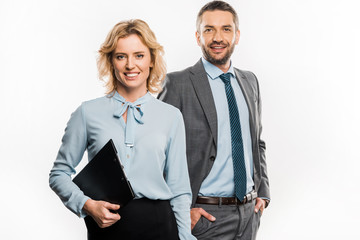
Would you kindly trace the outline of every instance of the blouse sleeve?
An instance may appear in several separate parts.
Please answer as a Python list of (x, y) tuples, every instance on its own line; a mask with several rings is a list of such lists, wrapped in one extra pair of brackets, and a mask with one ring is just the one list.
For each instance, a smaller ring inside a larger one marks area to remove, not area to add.
[(53, 166), (50, 172), (49, 183), (51, 188), (60, 198), (65, 206), (80, 217), (85, 217), (87, 214), (82, 209), (85, 203), (89, 198), (83, 194), (83, 192), (72, 182), (71, 175), (76, 174), (75, 167), (78, 165), (82, 158), (87, 145), (86, 124), (83, 109), (83, 104), (72, 113), (72, 114), (65, 130), (65, 133), (62, 139), (62, 143)]
[(180, 111), (177, 111), (177, 117), (173, 124), (167, 149), (167, 159), (165, 167), (165, 179), (173, 195), (173, 197), (170, 202), (175, 215), (178, 227), (180, 239), (196, 239), (191, 233), (190, 209), (192, 196), (188, 172), (186, 157), (185, 131), (183, 119)]

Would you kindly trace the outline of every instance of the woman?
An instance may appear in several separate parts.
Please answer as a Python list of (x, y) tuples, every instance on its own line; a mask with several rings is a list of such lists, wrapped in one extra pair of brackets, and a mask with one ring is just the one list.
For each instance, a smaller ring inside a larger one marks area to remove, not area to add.
[[(84, 103), (72, 114), (67, 126), (58, 155), (50, 174), (50, 186), (68, 208), (80, 217), (85, 217), (88, 229), (88, 239), (167, 239), (195, 239), (190, 233), (190, 215), (191, 193), (186, 160), (184, 126), (181, 114), (177, 109), (154, 98), (150, 93), (155, 93), (159, 91), (166, 72), (165, 64), (162, 56), (163, 48), (157, 42), (154, 34), (145, 22), (141, 20), (131, 20), (118, 23), (109, 33), (99, 52), (98, 65), (100, 79), (106, 79), (107, 95)], [(119, 211), (120, 206), (102, 201), (95, 201), (84, 195), (82, 191), (72, 182), (71, 175), (75, 174), (75, 168), (81, 161), (84, 151), (88, 150), (88, 158), (92, 160), (94, 156), (109, 139), (113, 139), (128, 178), (133, 188), (136, 198)], [(99, 227), (91, 226), (96, 222)], [(116, 213), (118, 209), (120, 214)]]

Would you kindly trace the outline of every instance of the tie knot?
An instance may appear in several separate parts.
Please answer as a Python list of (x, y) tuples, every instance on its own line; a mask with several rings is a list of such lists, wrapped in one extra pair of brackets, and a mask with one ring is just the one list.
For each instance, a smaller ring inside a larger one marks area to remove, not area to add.
[(222, 81), (226, 84), (230, 83), (230, 79), (231, 73), (226, 73), (222, 74), (219, 76)]

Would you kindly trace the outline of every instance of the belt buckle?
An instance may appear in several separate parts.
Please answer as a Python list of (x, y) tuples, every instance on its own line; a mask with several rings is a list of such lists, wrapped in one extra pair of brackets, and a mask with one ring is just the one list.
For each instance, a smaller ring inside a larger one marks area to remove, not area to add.
[(245, 195), (243, 200), (242, 203), (242, 204), (246, 204), (249, 200), (248, 199), (248, 195)]
[(247, 202), (253, 201), (252, 200), (252, 194), (251, 193), (246, 195)]
[(252, 193), (248, 193), (250, 194), (246, 194), (244, 197), (244, 199), (242, 203), (245, 204), (252, 201), (253, 200), (253, 196)]
[(256, 198), (257, 196), (257, 194), (254, 190), (252, 193), (251, 191), (251, 196), (252, 200)]

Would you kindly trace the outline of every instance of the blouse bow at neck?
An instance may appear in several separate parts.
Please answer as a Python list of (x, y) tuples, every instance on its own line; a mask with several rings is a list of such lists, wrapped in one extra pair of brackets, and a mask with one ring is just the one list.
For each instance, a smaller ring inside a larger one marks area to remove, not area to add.
[(143, 111), (143, 104), (150, 100), (153, 97), (148, 93), (147, 93), (142, 97), (138, 99), (134, 102), (128, 102), (117, 92), (116, 91), (113, 97), (116, 100), (120, 103), (115, 110), (113, 116), (120, 119), (125, 112), (127, 111), (127, 116), (125, 130), (125, 142), (126, 146), (130, 147), (134, 147), (134, 142), (136, 123), (140, 124), (144, 124), (142, 118), (144, 114)]

